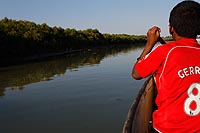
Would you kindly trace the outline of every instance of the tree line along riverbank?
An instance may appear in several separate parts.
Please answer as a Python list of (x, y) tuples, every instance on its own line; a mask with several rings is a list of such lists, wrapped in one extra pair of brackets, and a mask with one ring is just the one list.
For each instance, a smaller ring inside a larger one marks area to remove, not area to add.
[(146, 41), (146, 36), (141, 36), (122, 34), (102, 34), (96, 29), (79, 30), (73, 29), (64, 29), (60, 27), (50, 27), (45, 23), (41, 24), (37, 24), (33, 22), (21, 20), (17, 20), (9, 19), (5, 17), (0, 22), (0, 58), (11, 57), (19, 57), (30, 56), (39, 54), (43, 54), (55, 52), (62, 52), (66, 51), (82, 49), (87, 48), (92, 48), (101, 46), (105, 46), (121, 44), (135, 44), (142, 43)]

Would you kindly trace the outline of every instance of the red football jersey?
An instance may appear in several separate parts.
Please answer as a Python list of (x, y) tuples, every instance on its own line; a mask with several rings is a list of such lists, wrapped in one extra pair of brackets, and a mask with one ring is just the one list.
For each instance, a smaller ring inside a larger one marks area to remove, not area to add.
[(158, 94), (156, 98), (156, 103), (159, 109), (153, 112), (153, 124), (154, 128), (160, 132), (165, 133), (193, 133), (200, 132), (200, 47), (195, 39), (182, 39), (180, 40), (163, 45), (158, 46), (157, 48), (150, 53), (143, 59), (136, 64), (136, 69), (140, 75), (144, 78), (150, 75), (155, 74), (156, 80), (156, 85), (158, 90)]

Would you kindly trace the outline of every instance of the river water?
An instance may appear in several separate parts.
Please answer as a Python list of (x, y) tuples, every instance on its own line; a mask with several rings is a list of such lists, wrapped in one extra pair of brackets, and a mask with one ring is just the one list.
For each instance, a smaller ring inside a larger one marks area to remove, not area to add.
[(77, 55), (69, 55), (27, 64), (14, 66), (5, 68), (0, 68), (0, 132), (3, 133), (120, 133), (129, 108), (133, 100), (141, 86), (144, 80), (138, 81), (132, 79), (131, 74), (132, 66), (136, 59), (140, 54), (142, 48), (133, 48), (104, 49), (93, 52), (91, 51)]

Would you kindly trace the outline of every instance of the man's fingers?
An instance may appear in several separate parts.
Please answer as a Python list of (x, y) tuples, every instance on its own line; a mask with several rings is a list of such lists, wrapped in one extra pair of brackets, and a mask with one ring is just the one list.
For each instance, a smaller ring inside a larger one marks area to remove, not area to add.
[(161, 32), (161, 29), (159, 27), (155, 26), (151, 28), (148, 30), (148, 33), (154, 34), (158, 35), (157, 34)]

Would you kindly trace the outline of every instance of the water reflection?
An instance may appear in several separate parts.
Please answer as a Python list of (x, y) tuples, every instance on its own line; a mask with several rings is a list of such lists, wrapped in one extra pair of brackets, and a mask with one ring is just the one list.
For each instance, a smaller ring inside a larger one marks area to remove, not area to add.
[(143, 45), (140, 45), (136, 47), (131, 46), (127, 47), (100, 49), (93, 51), (87, 51), (89, 52), (73, 55), (67, 55), (62, 57), (58, 57), (44, 61), (32, 63), (5, 68), (0, 68), (0, 96), (4, 96), (5, 94), (6, 88), (10, 88), (12, 90), (23, 90), (25, 85), (38, 82), (50, 80), (56, 75), (57, 76), (65, 74), (67, 70), (70, 71), (77, 70), (77, 68), (86, 66), (91, 65), (96, 65), (100, 64), (101, 60), (109, 56), (114, 56), (120, 53), (126, 53), (130, 51), (131, 50), (140, 48)]

